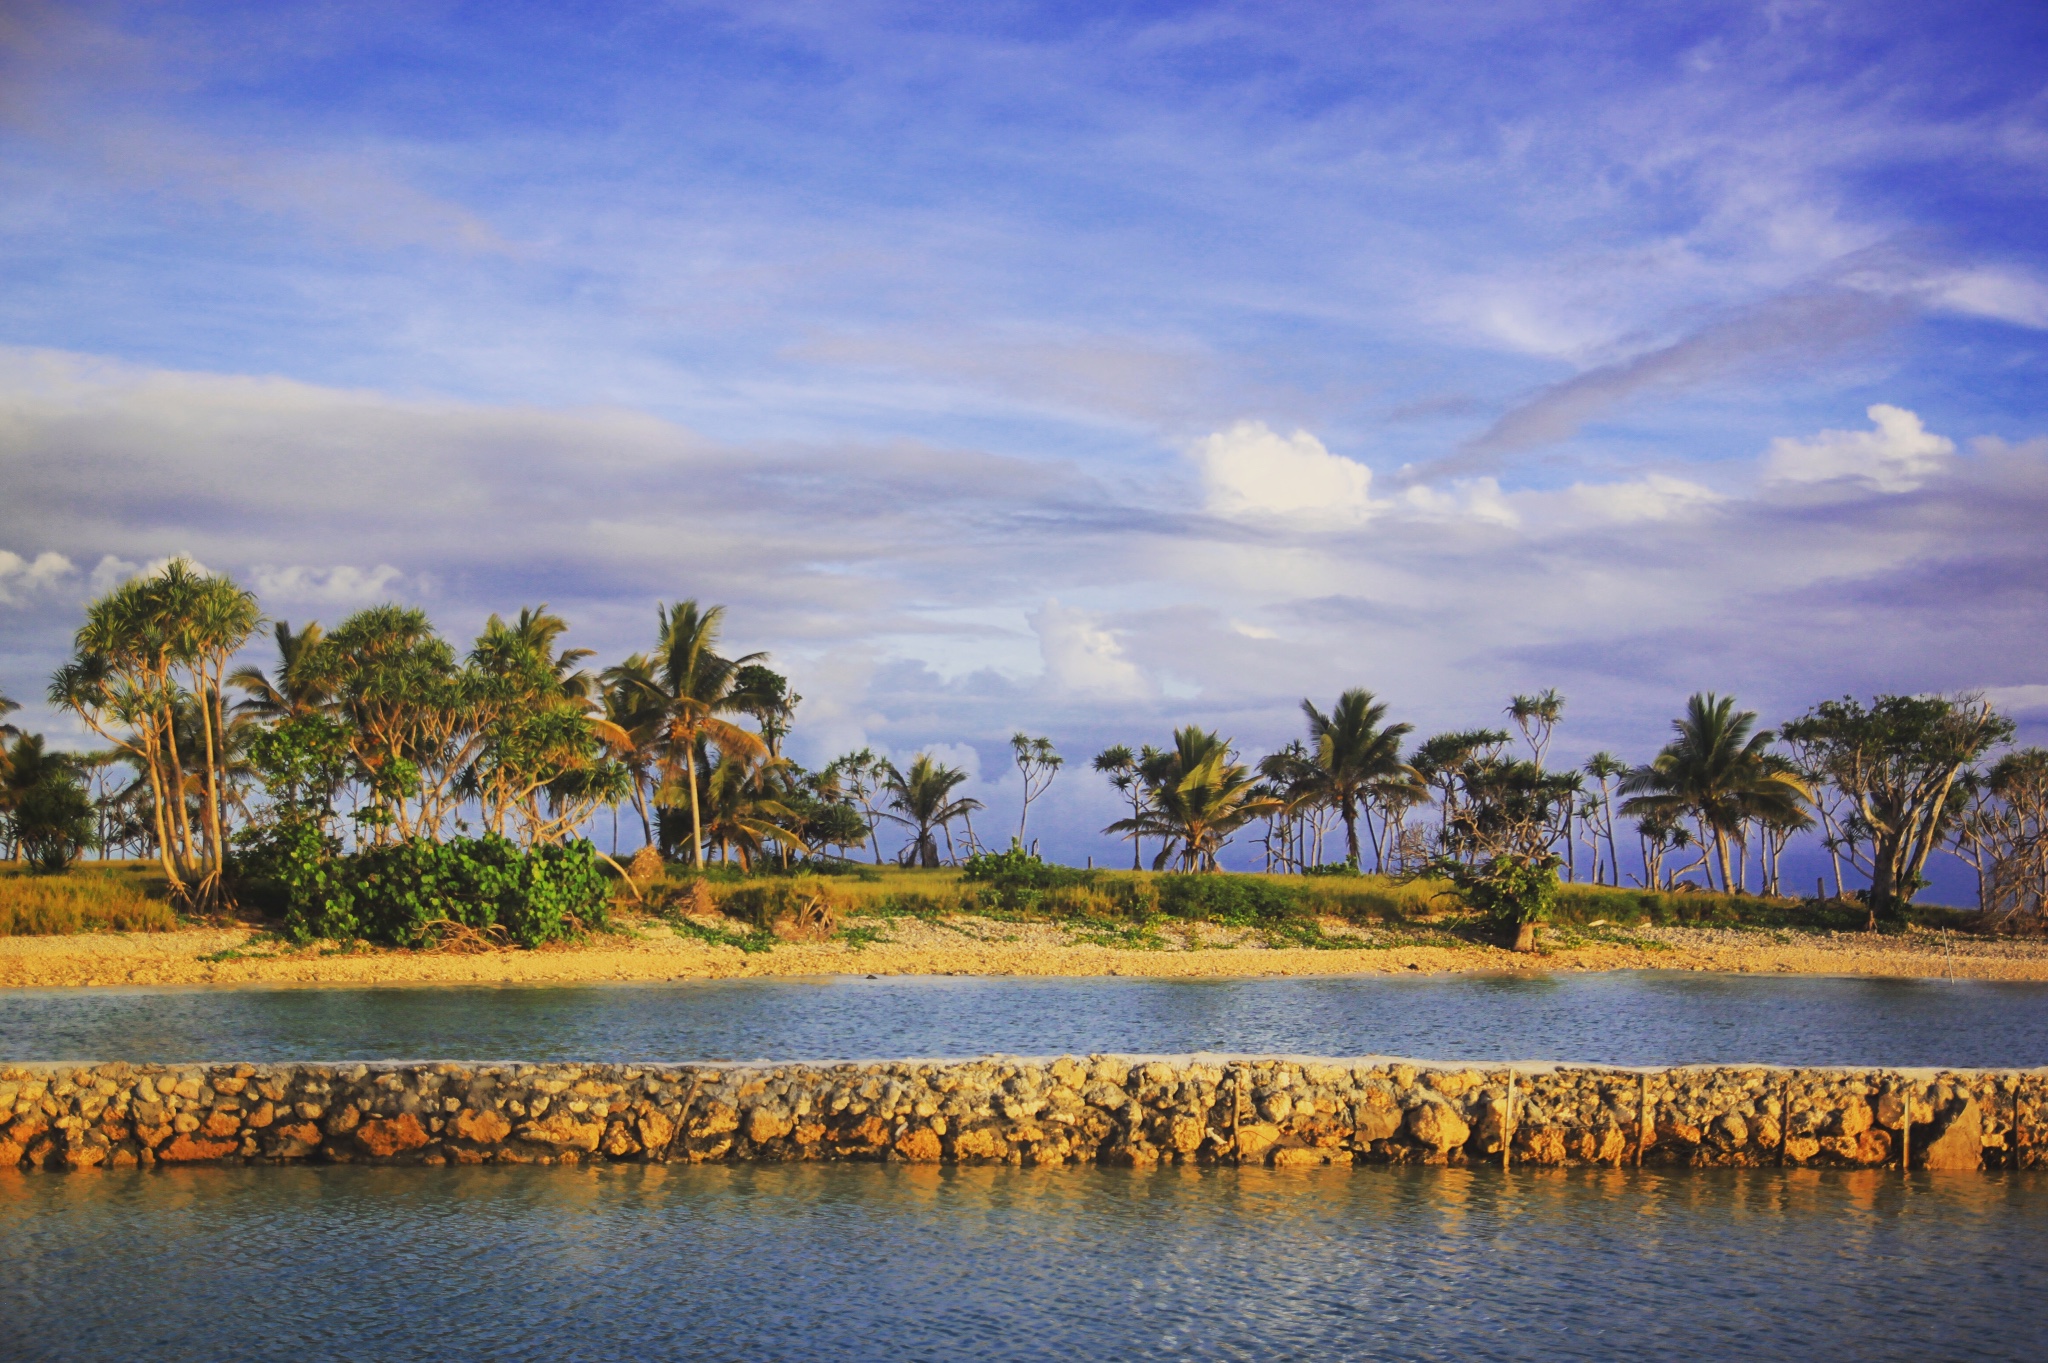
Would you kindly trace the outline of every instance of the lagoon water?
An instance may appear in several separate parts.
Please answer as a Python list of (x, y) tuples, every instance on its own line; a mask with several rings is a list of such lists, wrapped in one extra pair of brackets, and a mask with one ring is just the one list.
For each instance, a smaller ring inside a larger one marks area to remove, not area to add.
[[(0, 1360), (201, 1359), (935, 1359), (2034, 1359), (2048, 1339), (2048, 1173), (1901, 1176), (1896, 1170), (1034, 1169), (840, 1165), (620, 1167), (586, 1168), (195, 1167), (0, 1176)], [(1061, 1051), (1387, 1053), (1443, 1059), (1998, 1065), (2048, 1064), (2048, 985), (1640, 973), (1236, 980), (828, 978), (581, 987), (16, 990), (0, 994), (0, 1055), (8, 1059), (804, 1059)]]
[(1799, 1171), (1157, 1170), (795, 1165), (579, 1169), (290, 1167), (0, 1177), (0, 1353), (10, 1360), (443, 1359), (649, 1360), (1044, 1359), (2033, 1359), (2048, 1336), (2048, 1181), (2038, 1177)]
[(15, 1060), (241, 1061), (428, 1058), (622, 1061), (779, 1060), (1102, 1052), (1182, 1053), (1200, 1050), (1331, 1055), (1393, 1054), (1447, 1060), (1547, 1059), (1620, 1064), (1725, 1063), (2002, 1066), (2048, 1065), (2048, 984), (1647, 972), (1200, 980), (845, 977), (563, 987), (24, 990), (0, 992), (0, 1058)]

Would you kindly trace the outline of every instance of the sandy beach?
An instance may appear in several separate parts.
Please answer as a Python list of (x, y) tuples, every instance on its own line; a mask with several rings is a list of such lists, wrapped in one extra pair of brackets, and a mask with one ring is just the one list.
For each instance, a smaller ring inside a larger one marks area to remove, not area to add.
[(1721, 929), (1641, 928), (1601, 937), (1563, 936), (1535, 956), (1390, 932), (1368, 934), (1356, 948), (1328, 949), (1265, 945), (1252, 934), (1209, 927), (1171, 928), (1144, 948), (1109, 944), (1069, 925), (962, 917), (875, 921), (876, 940), (780, 944), (768, 951), (748, 952), (650, 922), (573, 945), (535, 950), (415, 951), (287, 945), (248, 928), (199, 928), (172, 932), (0, 938), (0, 988), (160, 985), (327, 985), (553, 983), (855, 974), (1207, 977), (1520, 970), (1561, 971), (1664, 969), (1758, 973), (2048, 980), (2048, 944), (1917, 932), (1904, 936), (1851, 933), (1817, 934)]

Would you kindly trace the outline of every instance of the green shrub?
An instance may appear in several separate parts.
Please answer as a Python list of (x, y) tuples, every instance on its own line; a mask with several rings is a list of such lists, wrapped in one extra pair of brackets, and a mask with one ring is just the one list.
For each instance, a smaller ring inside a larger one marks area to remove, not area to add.
[(313, 841), (293, 835), (277, 853), (286, 900), (284, 929), (295, 940), (359, 938), (388, 945), (419, 946), (438, 940), (453, 926), (532, 947), (606, 925), (611, 883), (590, 843), (581, 840), (523, 850), (503, 837), (489, 835), (440, 843), (412, 840), (346, 855), (323, 854)]

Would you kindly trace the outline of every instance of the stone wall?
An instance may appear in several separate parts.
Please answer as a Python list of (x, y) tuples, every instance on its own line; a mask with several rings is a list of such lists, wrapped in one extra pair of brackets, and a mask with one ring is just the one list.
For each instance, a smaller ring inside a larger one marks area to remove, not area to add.
[(888, 1160), (921, 1162), (1304, 1165), (1342, 1163), (1898, 1166), (1903, 1142), (1915, 1168), (2031, 1167), (2048, 1161), (2048, 1071), (1906, 1071), (1705, 1067), (1641, 1070), (1559, 1066), (1475, 1067), (1403, 1061), (1214, 1056), (1147, 1058), (1099, 1056), (830, 1064), (650, 1066), (550, 1064), (0, 1065), (0, 1168), (78, 1169), (192, 1162), (565, 1163), (600, 1161)]

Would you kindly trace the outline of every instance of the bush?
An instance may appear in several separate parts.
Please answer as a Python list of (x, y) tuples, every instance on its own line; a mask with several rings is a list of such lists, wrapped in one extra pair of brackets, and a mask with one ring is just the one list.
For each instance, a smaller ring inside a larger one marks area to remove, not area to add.
[(525, 849), (498, 835), (436, 843), (413, 840), (336, 856), (314, 830), (282, 829), (268, 853), (272, 882), (285, 896), (285, 930), (295, 940), (360, 938), (388, 945), (419, 946), (438, 940), (453, 926), (533, 947), (606, 925), (612, 883), (587, 840)]
[(1210, 873), (1160, 876), (1155, 883), (1160, 912), (1185, 920), (1207, 920), (1226, 926), (1248, 926), (1285, 921), (1303, 914), (1302, 902), (1291, 886), (1284, 886), (1268, 878), (1246, 875)]

